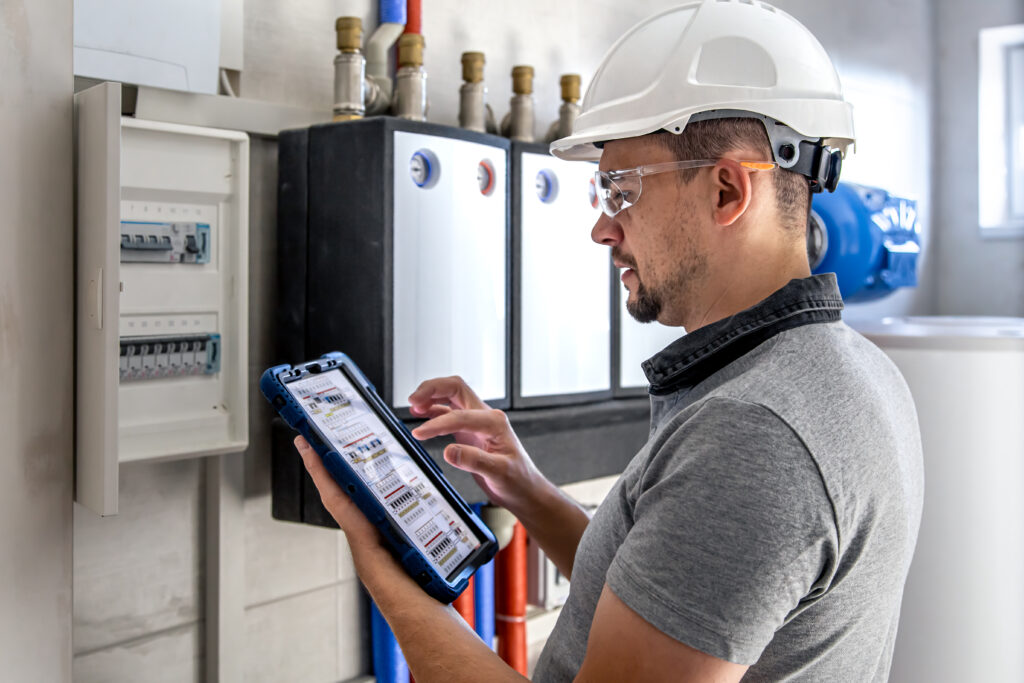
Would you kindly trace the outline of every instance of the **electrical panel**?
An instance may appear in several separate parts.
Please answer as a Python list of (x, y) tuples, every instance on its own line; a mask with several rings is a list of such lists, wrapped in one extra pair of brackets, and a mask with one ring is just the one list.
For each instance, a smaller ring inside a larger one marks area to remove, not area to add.
[[(509, 141), (503, 138), (444, 126), (389, 117), (376, 117), (282, 132), (279, 137), (278, 247), (280, 287), (280, 313), (277, 354), (282, 362), (302, 362), (333, 350), (349, 354), (374, 384), (383, 400), (403, 415), (409, 414), (407, 398), (424, 379), (459, 374), (493, 408), (510, 406), (510, 244), (508, 191)], [(290, 434), (279, 427), (275, 431), (272, 463), (273, 515), (280, 519), (334, 526), (294, 455)]]
[(649, 384), (641, 366), (642, 362), (655, 355), (671, 343), (685, 334), (683, 327), (668, 327), (657, 322), (639, 323), (627, 312), (626, 305), (628, 292), (621, 282), (621, 271), (612, 267), (617, 281), (615, 288), (613, 349), (615, 362), (613, 366), (614, 384), (614, 396), (619, 397), (645, 395)]
[(589, 234), (600, 213), (594, 183), (595, 163), (566, 161), (549, 156), (546, 145), (513, 142), (512, 147), (513, 297), (513, 407), (526, 407), (583, 402), (611, 397), (611, 296), (610, 256), (608, 247), (594, 243)]
[(121, 116), (120, 84), (105, 83), (75, 95), (77, 150), (77, 301), (76, 500), (100, 514), (116, 514), (118, 467), (121, 462), (198, 456), (241, 451), (247, 447), (248, 189), (248, 138), (244, 133), (138, 120)]

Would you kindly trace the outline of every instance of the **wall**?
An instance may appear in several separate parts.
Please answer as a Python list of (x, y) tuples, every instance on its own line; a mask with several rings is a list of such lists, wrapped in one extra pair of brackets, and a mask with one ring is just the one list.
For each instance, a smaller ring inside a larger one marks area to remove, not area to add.
[[(935, 305), (931, 239), (932, 88), (933, 70), (932, 10), (925, 0), (873, 0), (856, 4), (807, 0), (776, 0), (775, 4), (803, 22), (827, 48), (839, 72), (847, 98), (854, 104), (858, 146), (844, 166), (843, 180), (884, 188), (898, 196), (918, 199), (925, 247), (920, 288), (903, 290), (879, 303), (850, 305), (847, 319), (870, 319), (888, 315), (932, 313)], [(425, 65), (429, 75), (430, 120), (457, 126), (461, 51), (485, 51), (489, 100), (499, 120), (508, 111), (512, 65), (529, 63), (535, 67), (536, 134), (541, 135), (557, 116), (560, 74), (570, 72), (582, 74), (584, 90), (605, 51), (626, 27), (655, 12), (679, 4), (674, 0), (642, 0), (634, 3), (528, 2), (463, 3), (452, 0), (433, 0), (424, 7)], [(246, 19), (246, 65), (240, 85), (243, 96), (329, 109), (332, 103), (334, 40), (334, 19), (344, 13), (362, 17), (366, 28), (376, 25), (375, 3), (350, 1), (333, 3), (293, 2), (286, 5), (268, 0), (248, 0)]]
[(978, 4), (959, 0), (939, 0), (936, 4), (937, 67), (939, 74), (935, 111), (936, 170), (935, 183), (939, 270), (943, 276), (938, 282), (938, 313), (952, 315), (983, 315), (1024, 316), (1024, 238), (983, 239), (979, 234), (978, 215), (978, 93), (979, 29), (1024, 22), (1024, 5), (1018, 0), (987, 0)]
[[(245, 649), (247, 681), (332, 681), (369, 673), (367, 638), (362, 629), (366, 601), (354, 578), (344, 539), (338, 532), (277, 522), (270, 518), (268, 430), (270, 413), (254, 384), (262, 369), (279, 360), (273, 352), (276, 269), (276, 152), (273, 139), (252, 139), (250, 268), (251, 446), (246, 455), (245, 550)], [(75, 681), (200, 681), (204, 658), (203, 469), (193, 461), (123, 467), (120, 516), (102, 520), (79, 508), (75, 515)], [(777, 3), (806, 23), (832, 52), (855, 106), (861, 144), (847, 166), (847, 178), (920, 197), (927, 215), (930, 126), (931, 61), (930, 14), (926, 0), (872, 0), (856, 4), (790, 0)], [(508, 110), (511, 66), (522, 63), (534, 64), (538, 132), (557, 116), (559, 74), (581, 72), (585, 85), (607, 47), (629, 24), (676, 3), (672, 0), (550, 2), (543, 0), (478, 3), (432, 0), (425, 4), (426, 67), (430, 73), (431, 121), (456, 123), (461, 51), (474, 49), (486, 52), (490, 100), (499, 118)], [(329, 110), (332, 98), (335, 17), (347, 14), (362, 16), (369, 30), (376, 22), (376, 11), (370, 1), (247, 0), (245, 7), (245, 66), (240, 79), (241, 96)], [(929, 308), (928, 289), (902, 294), (884, 306), (854, 308), (866, 315)]]
[(917, 200), (923, 245), (918, 288), (900, 290), (883, 300), (867, 304), (849, 304), (843, 316), (848, 321), (869, 320), (889, 315), (928, 314), (934, 312), (936, 271), (933, 237), (938, 232), (933, 224), (932, 197), (932, 103), (934, 75), (933, 11), (929, 2), (918, 0), (877, 1), (848, 4), (785, 0), (777, 4), (803, 21), (819, 38), (832, 57), (842, 80), (845, 96), (853, 105), (857, 141), (856, 151), (844, 161), (842, 180), (886, 189), (894, 195)]
[(71, 68), (72, 0), (5, 0), (0, 7), (0, 127), (5, 137), (0, 158), (0, 240), (0, 356), (0, 433), (3, 442), (0, 470), (0, 660), (5, 681), (71, 681), (71, 633), (73, 381), (72, 83)]

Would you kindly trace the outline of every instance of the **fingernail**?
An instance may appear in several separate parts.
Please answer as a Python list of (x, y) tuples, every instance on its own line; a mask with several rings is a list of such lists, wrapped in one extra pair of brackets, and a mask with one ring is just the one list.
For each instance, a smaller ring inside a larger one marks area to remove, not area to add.
[(446, 452), (447, 458), (450, 464), (454, 465), (458, 465), (460, 460), (461, 454), (461, 450), (458, 446), (454, 446), (449, 448)]

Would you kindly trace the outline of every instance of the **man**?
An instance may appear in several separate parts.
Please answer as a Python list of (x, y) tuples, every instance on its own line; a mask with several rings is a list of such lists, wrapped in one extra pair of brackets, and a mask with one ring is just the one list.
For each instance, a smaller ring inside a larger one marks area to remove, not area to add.
[[(608, 246), (629, 292), (628, 309), (638, 319), (685, 327), (689, 333), (645, 363), (652, 403), (651, 436), (591, 520), (536, 470), (501, 412), (488, 408), (458, 377), (427, 381), (409, 398), (414, 413), (430, 418), (413, 432), (418, 439), (455, 434), (444, 455), (450, 464), (473, 473), (491, 500), (513, 512), (564, 574), (571, 577), (571, 593), (537, 666), (536, 680), (635, 681), (723, 681), (754, 680), (886, 681), (902, 592), (918, 529), (922, 497), (922, 463), (914, 408), (901, 376), (882, 354), (840, 321), (842, 304), (833, 276), (810, 277), (804, 242), (811, 191), (835, 187), (841, 151), (853, 138), (849, 112), (830, 61), (813, 36), (794, 19), (765, 4), (713, 0), (667, 11), (635, 27), (608, 53), (590, 88), (572, 136), (552, 144), (553, 153), (570, 158), (599, 158), (598, 188), (603, 214), (591, 232), (594, 240)], [(330, 478), (315, 453), (300, 438), (296, 444), (328, 507), (348, 536), (358, 573), (397, 636), (417, 681), (496, 681), (520, 678), (471, 633), (454, 613), (426, 596), (381, 546), (377, 533)]]

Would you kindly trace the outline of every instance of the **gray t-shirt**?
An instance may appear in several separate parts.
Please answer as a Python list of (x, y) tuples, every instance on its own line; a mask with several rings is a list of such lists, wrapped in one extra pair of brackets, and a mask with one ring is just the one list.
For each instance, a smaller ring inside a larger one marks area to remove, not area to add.
[(917, 535), (923, 496), (922, 462), (916, 414), (905, 382), (885, 355), (841, 322), (780, 323), (788, 310), (832, 295), (833, 280), (796, 280), (751, 311), (758, 314), (729, 322), (695, 340), (680, 339), (647, 366), (649, 376), (678, 374), (679, 368), (710, 362), (736, 339), (736, 325), (761, 329), (764, 338), (743, 353), (728, 354), (694, 384), (652, 396), (652, 429), (649, 441), (633, 459), (585, 531), (575, 558), (569, 598), (539, 661), (534, 681), (572, 681), (584, 658), (591, 621), (604, 584), (647, 621), (671, 637), (721, 659), (751, 665), (744, 681), (886, 681), (889, 672), (903, 588)]

